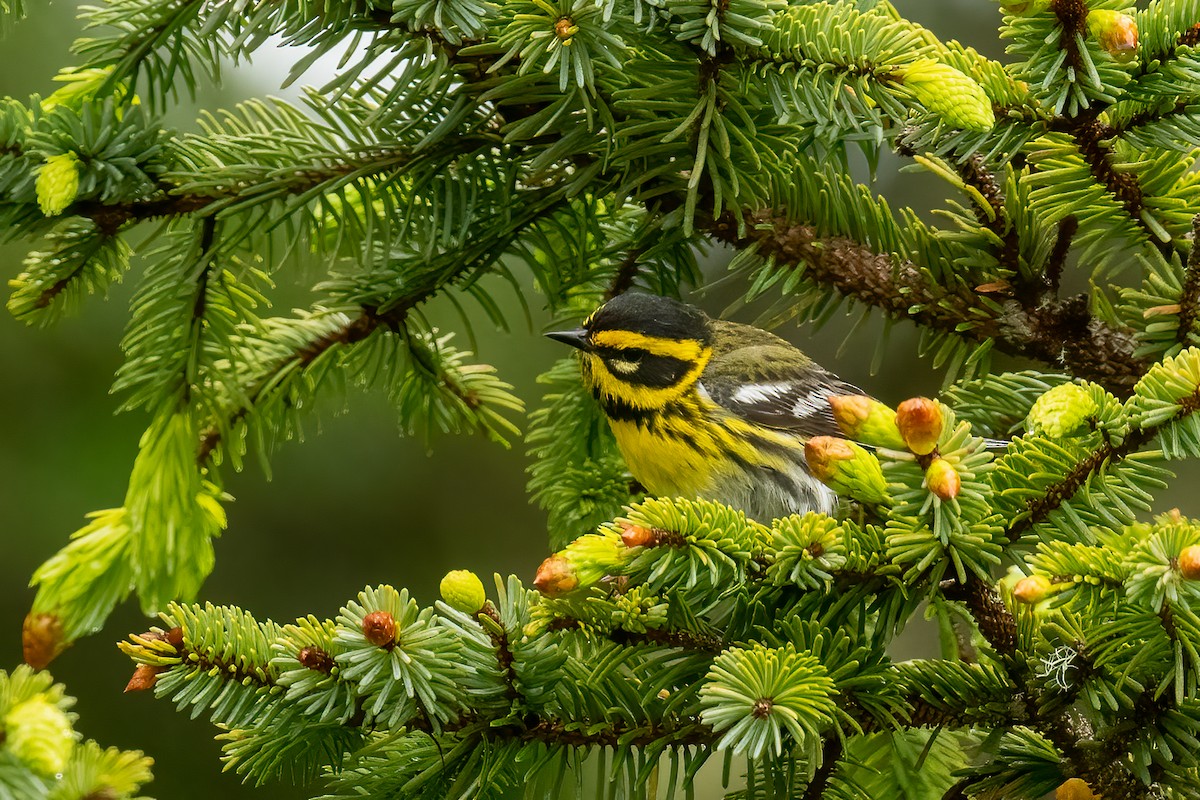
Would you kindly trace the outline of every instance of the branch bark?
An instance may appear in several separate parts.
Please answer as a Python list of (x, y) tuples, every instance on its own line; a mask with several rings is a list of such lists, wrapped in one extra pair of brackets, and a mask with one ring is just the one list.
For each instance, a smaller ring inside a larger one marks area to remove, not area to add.
[[(1048, 300), (1030, 308), (1013, 299), (983, 304), (975, 291), (950, 291), (929, 283), (916, 264), (878, 253), (847, 237), (820, 237), (813, 226), (787, 219), (782, 213), (764, 210), (744, 214), (745, 236), (738, 235), (738, 220), (730, 213), (708, 222), (707, 229), (716, 239), (740, 248), (757, 243), (760, 252), (775, 259), (777, 263), (803, 269), (806, 278), (894, 317), (909, 318), (915, 323), (981, 343), (991, 338), (999, 352), (1037, 360), (1103, 386), (1118, 397), (1127, 396), (1150, 364), (1136, 355), (1133, 333), (1112, 326), (1089, 313), (1086, 295)], [(969, 329), (959, 330), (964, 320), (975, 323)], [(996, 309), (984, 317), (978, 313), (990, 306)]]

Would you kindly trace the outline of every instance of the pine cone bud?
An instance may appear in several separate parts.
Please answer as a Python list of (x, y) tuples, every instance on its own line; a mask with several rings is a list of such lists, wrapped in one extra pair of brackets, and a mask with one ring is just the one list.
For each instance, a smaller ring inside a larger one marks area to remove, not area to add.
[(805, 458), (811, 473), (837, 493), (868, 504), (879, 504), (887, 498), (886, 485), (879, 462), (873, 455), (854, 442), (836, 437), (818, 436), (810, 439), (805, 445)]
[(135, 672), (128, 682), (124, 690), (125, 693), (150, 690), (155, 685), (156, 677), (165, 668), (153, 666), (148, 664), (140, 664), (135, 668)]
[(43, 695), (37, 695), (14, 706), (4, 718), (5, 748), (32, 770), (44, 775), (55, 775), (63, 771), (75, 742), (75, 734), (68, 715)]
[(834, 418), (842, 432), (849, 438), (868, 445), (897, 450), (904, 449), (905, 445), (895, 422), (895, 411), (881, 402), (865, 395), (840, 395), (828, 397), (828, 401), (832, 409)]
[(64, 640), (63, 626), (57, 615), (45, 613), (35, 614), (31, 612), (25, 617), (22, 629), (23, 660), (34, 669), (43, 669), (66, 648), (68, 643)]
[(1096, 800), (1096, 796), (1092, 791), (1089, 785), (1082, 779), (1075, 777), (1065, 781), (1056, 788), (1055, 793), (1055, 800)]
[(961, 478), (950, 462), (942, 458), (935, 458), (930, 464), (926, 471), (926, 485), (931, 492), (942, 500), (949, 500), (958, 496), (961, 489)]
[(49, 217), (59, 215), (76, 200), (79, 187), (79, 160), (72, 151), (49, 157), (41, 166), (38, 172), (35, 185), (38, 203), (43, 214)]
[(547, 597), (557, 597), (575, 590), (580, 583), (576, 571), (567, 558), (559, 553), (545, 559), (539, 567), (532, 585), (542, 594)]
[(1089, 12), (1087, 16), (1087, 27), (1090, 36), (1096, 40), (1100, 47), (1118, 62), (1125, 63), (1133, 60), (1137, 53), (1139, 34), (1136, 19), (1119, 11), (1098, 9)]
[(1192, 545), (1183, 549), (1180, 553), (1177, 560), (1178, 569), (1183, 578), (1187, 580), (1196, 580), (1200, 579), (1200, 545)]
[(479, 612), (487, 601), (485, 589), (481, 580), (476, 574), (468, 570), (452, 570), (445, 575), (440, 584), (440, 593), (443, 600), (451, 607), (464, 613), (473, 615)]
[(911, 93), (914, 99), (932, 113), (944, 120), (956, 129), (984, 131), (991, 129), (995, 122), (991, 101), (977, 82), (954, 67), (929, 59), (921, 59), (898, 69), (896, 77)]
[(1052, 582), (1043, 575), (1032, 575), (1018, 581), (1013, 589), (1013, 595), (1015, 599), (1022, 603), (1030, 605), (1036, 604), (1046, 598), (1052, 590)]
[(361, 624), (363, 634), (367, 641), (379, 647), (386, 647), (394, 644), (396, 632), (396, 625), (393, 615), (385, 611), (374, 611), (365, 616)]
[(1087, 420), (1096, 414), (1098, 407), (1096, 402), (1085, 388), (1075, 383), (1066, 383), (1054, 387), (1041, 395), (1032, 406), (1027, 417), (1027, 426), (1030, 431), (1042, 433), (1052, 438), (1061, 438), (1073, 432)]
[(943, 426), (943, 414), (940, 406), (936, 401), (923, 397), (916, 397), (904, 401), (898, 406), (895, 418), (895, 422), (904, 441), (909, 450), (918, 455), (927, 455), (933, 451), (941, 435)]

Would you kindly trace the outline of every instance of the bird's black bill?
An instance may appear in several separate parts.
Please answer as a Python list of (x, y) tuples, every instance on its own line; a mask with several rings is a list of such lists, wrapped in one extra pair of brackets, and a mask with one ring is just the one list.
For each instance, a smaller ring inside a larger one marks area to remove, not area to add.
[(577, 330), (549, 332), (545, 334), (546, 337), (569, 345), (577, 348), (584, 349), (588, 349), (587, 336), (587, 332), (583, 329), (575, 329)]

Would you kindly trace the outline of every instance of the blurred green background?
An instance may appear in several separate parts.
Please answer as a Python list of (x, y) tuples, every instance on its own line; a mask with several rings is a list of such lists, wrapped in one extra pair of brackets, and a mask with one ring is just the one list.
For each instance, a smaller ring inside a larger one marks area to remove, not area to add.
[[(401, 438), (383, 396), (358, 392), (312, 416), (305, 442), (287, 444), (274, 460), (271, 482), (253, 467), (230, 480), (229, 530), (217, 544), (217, 566), (200, 599), (243, 606), (259, 617), (286, 621), (310, 612), (326, 618), (365, 585), (383, 582), (409, 587), (423, 605), (435, 600), (438, 580), (450, 568), (515, 574), (528, 581), (547, 548), (543, 515), (528, 503), (524, 490), (526, 461), (520, 441), (509, 451), (475, 437), (441, 437), (428, 453), (423, 442)], [(136, 413), (114, 416), (115, 400), (107, 391), (121, 358), (118, 345), (137, 272), (125, 284), (52, 329), (31, 329), (0, 313), (0, 553), (0, 667), (20, 662), (20, 624), (34, 593), (26, 587), (34, 568), (57, 550), (89, 511), (120, 505), (145, 416)], [(243, 786), (235, 774), (221, 774), (211, 724), (182, 715), (146, 694), (121, 694), (132, 667), (114, 643), (150, 625), (131, 602), (116, 612), (104, 631), (73, 646), (51, 668), (78, 699), (79, 730), (103, 744), (142, 749), (155, 758), (155, 780), (145, 791), (159, 798), (303, 798), (318, 793), (318, 787)], [(916, 336), (909, 324), (895, 327), (879, 375), (869, 375), (869, 363), (881, 329), (876, 320), (851, 334), (839, 358), (836, 354), (853, 321), (839, 318), (817, 332), (792, 325), (779, 331), (843, 376), (889, 401), (938, 390), (942, 377), (915, 356)], [(32, 13), (0, 47), (0, 92), (19, 97), (52, 91), (51, 76), (73, 60), (67, 48), (80, 29), (71, 4), (29, 3)], [(560, 346), (539, 337), (546, 319), (533, 294), (534, 328), (498, 333), (482, 320), (476, 324), (480, 360), (495, 364), (531, 407), (541, 394), (534, 378), (563, 353)], [(995, 33), (1000, 14), (988, 0), (896, 0), (899, 9), (945, 38), (957, 38), (996, 58), (1003, 54)], [(226, 70), (224, 88), (204, 88), (195, 102), (171, 110), (170, 125), (187, 129), (198, 107), (227, 106), (245, 97), (275, 93), (296, 51), (278, 51)], [(893, 204), (927, 208), (944, 194), (936, 179), (883, 169), (879, 188)], [(25, 246), (0, 248), (5, 278), (17, 275)], [(715, 314), (739, 287), (731, 286), (697, 299)], [(458, 322), (447, 306), (433, 306), (431, 317), (454, 329)], [(707, 257), (710, 278), (720, 277), (725, 254), (716, 250)], [(511, 289), (498, 292), (515, 313)], [(307, 82), (322, 83), (319, 71), (307, 76)]]

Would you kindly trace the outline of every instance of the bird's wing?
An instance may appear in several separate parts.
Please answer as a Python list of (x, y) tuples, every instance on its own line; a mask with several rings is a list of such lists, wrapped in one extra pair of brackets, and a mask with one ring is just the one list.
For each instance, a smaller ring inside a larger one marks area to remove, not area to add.
[(861, 390), (814, 364), (790, 345), (781, 342), (756, 344), (716, 354), (708, 364), (700, 380), (701, 387), (716, 404), (749, 421), (767, 427), (790, 431), (804, 437), (824, 435), (844, 437), (835, 420), (827, 398), (832, 395), (864, 395)]

